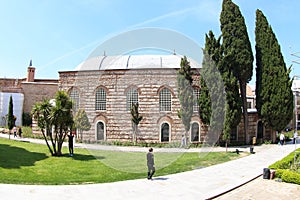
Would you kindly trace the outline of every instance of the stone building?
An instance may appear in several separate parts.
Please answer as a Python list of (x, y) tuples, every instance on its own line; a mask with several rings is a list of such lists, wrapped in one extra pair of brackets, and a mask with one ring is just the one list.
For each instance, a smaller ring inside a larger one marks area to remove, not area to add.
[[(166, 143), (179, 141), (184, 131), (184, 127), (181, 120), (178, 116), (178, 111), (180, 107), (177, 88), (177, 72), (180, 67), (180, 56), (176, 55), (131, 55), (126, 56), (101, 56), (90, 59), (80, 65), (73, 71), (63, 71), (59, 72), (59, 90), (67, 91), (74, 102), (74, 111), (81, 109), (85, 110), (92, 126), (89, 131), (84, 132), (83, 141), (132, 141), (133, 133), (132, 128), (130, 108), (133, 103), (138, 102), (140, 115), (144, 117), (138, 127), (138, 131), (137, 138), (138, 142), (151, 142)], [(276, 140), (273, 131), (265, 130), (257, 116), (255, 109), (255, 97), (251, 90), (248, 89), (249, 123), (249, 135), (244, 137), (243, 130), (243, 122), (234, 130), (232, 130), (231, 138), (231, 142), (244, 142), (251, 143), (253, 137), (257, 137), (261, 140)], [(190, 142), (201, 143), (205, 142), (207, 134), (207, 128), (201, 121), (199, 116), (197, 103), (193, 107), (194, 111), (191, 122), (191, 129), (189, 133), (189, 137)], [(193, 73), (193, 94), (196, 99), (199, 93), (199, 79), (201, 67), (197, 63), (190, 60)]]
[(53, 98), (58, 90), (58, 79), (35, 79), (35, 67), (32, 66), (32, 62), (31, 60), (27, 70), (27, 77), (19, 79), (9, 78), (0, 78), (0, 92), (1, 96), (0, 103), (1, 124), (0, 125), (5, 126), (5, 122), (4, 118), (7, 113), (8, 105), (8, 101), (9, 96), (13, 96), (14, 109), (14, 113), (17, 117), (16, 125), (22, 125), (22, 113), (30, 113), (33, 105), (37, 102), (47, 99)]

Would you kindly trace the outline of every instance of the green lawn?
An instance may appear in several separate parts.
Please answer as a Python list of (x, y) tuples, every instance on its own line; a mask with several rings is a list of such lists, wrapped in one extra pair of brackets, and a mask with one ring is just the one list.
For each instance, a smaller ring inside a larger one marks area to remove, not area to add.
[[(63, 149), (65, 155), (61, 157), (51, 157), (48, 150), (45, 145), (36, 144), (25, 142), (11, 140), (0, 138), (0, 183), (29, 184), (52, 184), (50, 185), (97, 183), (111, 182), (142, 178), (146, 178), (146, 153), (139, 152), (107, 151), (80, 149), (75, 149), (75, 154), (72, 158), (67, 155), (67, 148)], [(191, 170), (212, 165), (241, 157), (243, 154), (238, 155), (234, 153), (218, 152), (220, 153), (170, 153), (154, 152), (157, 172), (155, 176), (170, 174)]]

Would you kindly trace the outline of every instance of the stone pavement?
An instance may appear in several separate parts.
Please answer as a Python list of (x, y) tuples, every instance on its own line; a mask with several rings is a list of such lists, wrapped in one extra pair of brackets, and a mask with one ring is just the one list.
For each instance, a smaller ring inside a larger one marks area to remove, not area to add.
[(258, 178), (240, 187), (221, 196), (216, 198), (215, 200), (253, 200), (258, 199), (256, 200), (263, 199), (282, 200), (286, 199), (295, 200), (300, 199), (300, 185), (290, 183), (280, 182), (276, 179), (271, 180), (265, 179), (264, 180), (262, 176), (259, 176)]
[[(210, 199), (248, 182), (262, 175), (263, 169), (276, 161), (281, 159), (295, 150), (295, 145), (288, 144), (283, 146), (273, 145), (264, 145), (253, 148), (256, 153), (239, 159), (209, 167), (181, 173), (164, 176), (160, 177), (156, 177), (151, 181), (144, 179), (133, 180), (99, 184), (53, 186), (35, 185), (20, 185), (0, 184), (0, 196), (2, 200), (11, 199), (33, 200), (38, 199), (52, 200), (53, 198), (78, 200), (87, 199), (111, 199), (115, 200), (122, 199), (143, 199), (147, 200), (174, 199)], [(136, 150), (148, 152), (146, 148), (125, 147), (121, 150)], [(222, 148), (215, 148), (216, 151), (222, 150), (226, 151)], [(192, 149), (188, 151), (197, 151), (197, 149)], [(97, 146), (88, 146), (96, 148)], [(32, 139), (30, 142), (34, 142)], [(82, 144), (76, 144), (79, 146)]]

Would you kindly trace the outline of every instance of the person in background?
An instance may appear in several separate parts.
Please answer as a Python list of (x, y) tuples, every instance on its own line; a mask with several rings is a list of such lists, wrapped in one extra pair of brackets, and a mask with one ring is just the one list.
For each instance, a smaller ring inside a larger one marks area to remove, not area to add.
[(185, 148), (186, 146), (186, 138), (184, 134), (183, 134), (181, 139), (181, 143), (180, 148)]
[(148, 153), (147, 154), (147, 159), (148, 175), (148, 180), (152, 180), (152, 176), (153, 176), (155, 172), (154, 159), (153, 148), (150, 148)]
[(23, 128), (19, 127), (18, 132), (19, 137), (21, 138), (22, 136), (22, 129)]
[(296, 144), (297, 139), (298, 135), (297, 131), (296, 129), (293, 135), (293, 144)]
[(69, 148), (69, 152), (70, 156), (73, 156), (74, 151), (73, 150), (73, 142), (74, 136), (71, 132), (68, 136)]
[(279, 137), (280, 141), (280, 145), (283, 145), (284, 143), (285, 137), (283, 133), (281, 131), (280, 137), (279, 135), (280, 139)]
[(15, 126), (13, 127), (14, 137), (17, 137), (17, 127)]

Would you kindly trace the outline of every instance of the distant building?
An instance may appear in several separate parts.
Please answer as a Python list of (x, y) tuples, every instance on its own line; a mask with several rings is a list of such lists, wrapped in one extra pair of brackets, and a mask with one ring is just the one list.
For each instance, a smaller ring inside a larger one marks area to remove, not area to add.
[(30, 113), (32, 108), (35, 103), (43, 100), (47, 98), (53, 98), (55, 94), (58, 90), (58, 79), (35, 79), (35, 67), (32, 66), (32, 62), (31, 60), (27, 70), (27, 77), (19, 79), (9, 78), (0, 78), (0, 125), (5, 127), (6, 123), (5, 117), (8, 112), (9, 99), (11, 95), (13, 99), (14, 109), (13, 111), (15, 116), (17, 117), (16, 124), (18, 126), (22, 125), (22, 116), (23, 112)]

